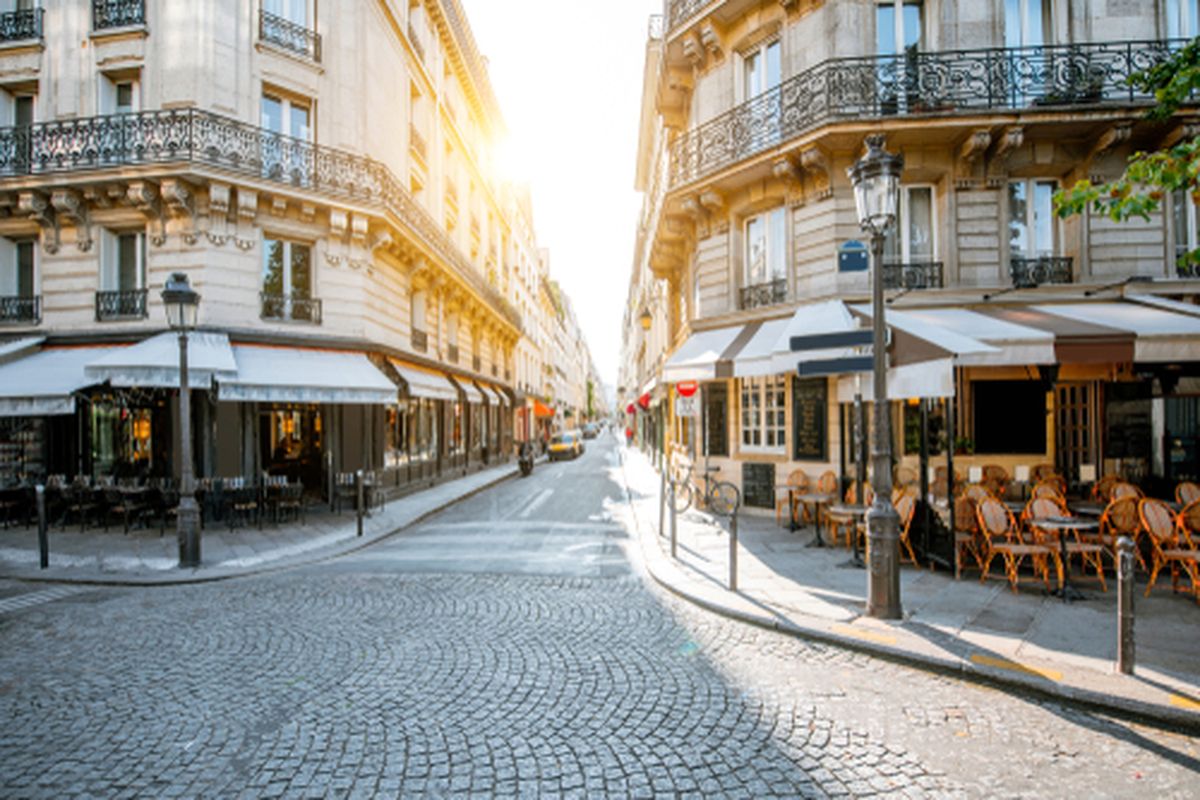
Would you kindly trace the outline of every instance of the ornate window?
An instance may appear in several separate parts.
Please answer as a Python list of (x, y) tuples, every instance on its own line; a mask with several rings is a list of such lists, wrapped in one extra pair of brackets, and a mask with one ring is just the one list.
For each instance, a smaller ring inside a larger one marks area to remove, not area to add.
[(786, 377), (781, 374), (759, 378), (743, 378), (740, 382), (740, 416), (741, 450), (751, 452), (784, 452), (786, 441), (785, 409)]
[(885, 239), (884, 252), (886, 261), (909, 263), (931, 261), (936, 258), (936, 234), (932, 186), (903, 186), (901, 190), (896, 223), (889, 230)]
[(101, 235), (100, 262), (100, 283), (96, 298), (96, 314), (98, 320), (136, 318), (145, 318), (146, 312), (145, 233), (141, 232), (104, 230)]
[(744, 82), (744, 101), (755, 97), (779, 85), (781, 81), (781, 56), (780, 43), (777, 39), (742, 53)]
[(319, 323), (321, 319), (320, 301), (313, 297), (313, 278), (312, 249), (311, 244), (268, 237), (264, 239), (264, 255), (261, 298), (262, 302), (262, 318), (267, 319), (293, 320)]

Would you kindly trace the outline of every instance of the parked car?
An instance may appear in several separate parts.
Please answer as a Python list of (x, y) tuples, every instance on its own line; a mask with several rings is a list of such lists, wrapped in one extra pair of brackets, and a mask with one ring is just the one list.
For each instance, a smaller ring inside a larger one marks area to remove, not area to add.
[(585, 452), (581, 434), (577, 431), (564, 431), (553, 435), (550, 440), (549, 449), (549, 460), (554, 461), (561, 459), (573, 459)]
[(586, 423), (582, 430), (583, 438), (586, 439), (593, 439), (597, 437), (598, 433), (598, 426), (594, 423)]

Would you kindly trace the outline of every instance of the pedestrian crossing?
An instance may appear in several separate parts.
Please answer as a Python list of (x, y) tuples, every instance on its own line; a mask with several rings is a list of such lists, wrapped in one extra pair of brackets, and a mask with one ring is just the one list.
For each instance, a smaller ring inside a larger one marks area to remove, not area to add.
[(27, 593), (0, 600), (0, 614), (9, 613), (50, 602), (85, 591), (87, 587), (63, 585), (65, 586), (55, 586), (42, 590)]

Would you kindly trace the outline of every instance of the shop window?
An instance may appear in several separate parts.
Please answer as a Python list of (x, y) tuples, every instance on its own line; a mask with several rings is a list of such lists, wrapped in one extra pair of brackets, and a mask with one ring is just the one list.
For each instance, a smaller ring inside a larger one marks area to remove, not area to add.
[(705, 419), (705, 438), (706, 454), (714, 456), (729, 456), (727, 429), (728, 403), (727, 385), (720, 383), (702, 385)]
[(786, 439), (785, 408), (785, 376), (776, 375), (762, 378), (745, 378), (741, 380), (741, 410), (740, 425), (742, 450), (752, 452), (784, 452)]
[(1038, 381), (972, 381), (973, 452), (980, 454), (1045, 454), (1047, 449), (1047, 409), (1045, 384)]
[(945, 415), (942, 403), (931, 400), (921, 400), (915, 403), (910, 402), (905, 404), (903, 413), (904, 435), (904, 451), (906, 455), (919, 455), (921, 440), (921, 403), (926, 403), (928, 408), (929, 444), (929, 456), (936, 456), (942, 453), (945, 434)]
[(149, 407), (130, 407), (119, 402), (99, 401), (91, 404), (89, 418), (92, 468), (95, 475), (121, 478), (132, 477), (144, 477), (150, 474), (153, 465), (155, 408)]

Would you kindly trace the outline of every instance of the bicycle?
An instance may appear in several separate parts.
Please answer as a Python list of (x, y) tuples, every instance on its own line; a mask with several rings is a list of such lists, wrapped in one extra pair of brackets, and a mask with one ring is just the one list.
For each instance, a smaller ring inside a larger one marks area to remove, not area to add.
[[(712, 512), (722, 516), (730, 516), (740, 501), (738, 488), (730, 482), (716, 480), (713, 476), (720, 471), (718, 467), (705, 467), (700, 477), (703, 481), (705, 489), (699, 494), (703, 505)], [(676, 477), (671, 481), (674, 488), (674, 509), (677, 514), (685, 512), (695, 502), (697, 489), (691, 478), (695, 468), (692, 463), (676, 467)]]

